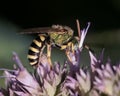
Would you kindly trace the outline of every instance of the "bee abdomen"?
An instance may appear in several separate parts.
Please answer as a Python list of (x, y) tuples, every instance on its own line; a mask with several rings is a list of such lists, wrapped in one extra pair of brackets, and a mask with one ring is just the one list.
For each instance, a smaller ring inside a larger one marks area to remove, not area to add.
[(46, 39), (45, 41), (46, 37), (41, 35), (40, 35), (35, 39), (34, 39), (29, 48), (28, 55), (29, 56), (27, 56), (30, 63), (30, 65), (34, 66), (35, 65), (39, 63), (39, 61), (41, 50), (45, 44)]

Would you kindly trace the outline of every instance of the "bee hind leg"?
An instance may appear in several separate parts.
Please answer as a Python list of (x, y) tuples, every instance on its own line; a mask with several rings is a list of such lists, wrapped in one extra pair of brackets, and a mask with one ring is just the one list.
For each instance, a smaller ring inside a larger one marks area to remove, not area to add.
[(51, 45), (49, 44), (47, 44), (47, 57), (50, 67), (52, 67), (51, 54)]

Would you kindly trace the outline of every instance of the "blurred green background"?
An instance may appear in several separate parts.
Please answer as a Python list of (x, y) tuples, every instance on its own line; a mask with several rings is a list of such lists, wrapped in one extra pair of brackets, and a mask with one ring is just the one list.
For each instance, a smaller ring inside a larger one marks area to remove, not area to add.
[[(11, 0), (10, 1), (4, 2), (0, 2), (1, 6), (0, 7), (0, 68), (7, 68), (12, 69), (12, 67), (15, 62), (13, 62), (12, 57), (12, 53), (13, 51), (17, 52), (25, 67), (30, 71), (31, 71), (32, 67), (30, 66), (28, 61), (27, 58), (26, 58), (29, 46), (34, 38), (37, 36), (33, 35), (23, 35), (19, 34), (19, 31), (25, 28), (40, 27), (50, 26), (53, 24), (60, 24), (70, 26), (74, 31), (75, 29), (75, 35), (77, 35), (76, 19), (79, 19), (81, 25), (81, 29), (86, 27), (87, 23), (87, 22), (91, 21), (91, 25), (87, 35), (85, 41), (95, 52), (97, 55), (101, 52), (104, 47), (105, 49), (105, 59), (107, 60), (108, 57), (112, 59), (113, 64), (118, 63), (120, 59), (120, 6), (120, 1), (118, 0), (48, 0), (40, 1), (42, 0), (34, 1), (35, 0), (21, 2), (23, 1), (16, 1), (12, 2)], [(59, 61), (63, 63), (66, 57), (64, 54), (64, 52), (59, 50), (60, 49), (53, 48), (52, 55), (53, 55), (52, 60), (55, 61)], [(89, 60), (88, 51), (86, 50), (85, 49), (83, 53), (82, 51), (81, 64), (89, 64)], [(1, 76), (3, 71), (1, 71), (0, 70)], [(0, 77), (1, 81), (2, 83), (2, 79)]]

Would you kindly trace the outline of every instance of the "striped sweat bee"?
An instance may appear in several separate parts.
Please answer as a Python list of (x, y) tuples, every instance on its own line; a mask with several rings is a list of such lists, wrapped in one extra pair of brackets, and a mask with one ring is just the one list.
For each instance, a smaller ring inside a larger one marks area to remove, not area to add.
[[(71, 49), (69, 50), (73, 50), (73, 43), (72, 41), (74, 37), (73, 35), (74, 31), (70, 28), (71, 27), (58, 25), (54, 25), (50, 27), (34, 28), (33, 28), (22, 30), (24, 31), (20, 33), (27, 34), (37, 34), (38, 36), (34, 39), (29, 48), (28, 55), (29, 56), (27, 56), (30, 63), (30, 65), (34, 66), (38, 64), (39, 62), (40, 64), (40, 59), (42, 54), (45, 47), (47, 46), (47, 55), (48, 61), (50, 65), (51, 66), (52, 66), (51, 57), (51, 47), (58, 47), (62, 50), (69, 48)], [(66, 50), (66, 56), (67, 54), (68, 50), (67, 52)]]

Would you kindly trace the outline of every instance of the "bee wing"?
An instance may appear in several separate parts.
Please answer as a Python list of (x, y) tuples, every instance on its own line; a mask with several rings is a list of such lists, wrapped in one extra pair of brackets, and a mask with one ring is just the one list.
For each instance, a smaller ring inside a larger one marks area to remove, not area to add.
[(21, 31), (20, 34), (44, 34), (45, 33), (57, 31), (58, 30), (51, 28), (53, 27), (40, 27), (38, 28), (32, 28), (26, 29)]

